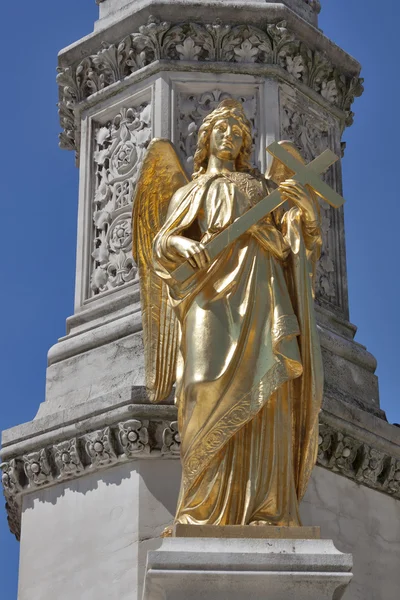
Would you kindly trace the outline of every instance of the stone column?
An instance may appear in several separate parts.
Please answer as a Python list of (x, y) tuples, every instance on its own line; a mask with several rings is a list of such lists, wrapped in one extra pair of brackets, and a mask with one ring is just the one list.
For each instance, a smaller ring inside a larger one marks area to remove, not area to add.
[[(105, 0), (99, 3), (100, 17), (91, 34), (60, 52), (58, 82), (60, 91), (61, 147), (75, 151), (80, 174), (75, 310), (67, 320), (67, 333), (49, 350), (45, 397), (34, 420), (3, 432), (2, 470), (11, 530), (21, 538), (20, 600), (46, 600), (54, 597), (55, 584), (59, 600), (88, 592), (88, 598), (140, 598), (147, 549), (159, 544), (158, 535), (173, 516), (179, 481), (179, 436), (172, 399), (159, 407), (150, 405), (145, 394), (138, 273), (131, 255), (131, 202), (143, 154), (152, 136), (172, 138), (190, 173), (199, 122), (224, 97), (240, 98), (255, 128), (253, 162), (263, 171), (267, 165), (265, 146), (275, 139), (294, 139), (308, 160), (328, 146), (340, 155), (342, 131), (352, 122), (351, 102), (363, 91), (359, 64), (317, 30), (318, 0), (288, 0), (278, 3), (262, 0), (213, 0), (192, 3), (187, 0)], [(400, 497), (400, 442), (398, 433), (381, 418), (374, 358), (353, 338), (356, 328), (349, 322), (343, 212), (323, 208), (324, 249), (318, 275), (317, 307), (326, 378), (324, 409), (322, 413), (318, 478), (327, 469), (363, 485), (391, 496), (387, 501)], [(341, 192), (340, 163), (328, 175), (329, 183)], [(329, 528), (328, 509), (324, 517)]]

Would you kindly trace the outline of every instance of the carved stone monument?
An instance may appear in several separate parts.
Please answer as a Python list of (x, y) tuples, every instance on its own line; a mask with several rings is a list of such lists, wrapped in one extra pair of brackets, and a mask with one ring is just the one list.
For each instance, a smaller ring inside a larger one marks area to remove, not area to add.
[[(226, 97), (241, 100), (254, 131), (253, 164), (264, 172), (267, 166), (266, 146), (277, 139), (293, 140), (308, 162), (327, 148), (341, 155), (343, 130), (353, 122), (352, 102), (363, 90), (359, 64), (318, 30), (319, 0), (243, 0), (171, 1), (98, 0), (100, 15), (92, 33), (59, 53), (61, 147), (75, 151), (80, 174), (75, 312), (67, 320), (67, 333), (49, 350), (45, 397), (34, 420), (2, 432), (2, 478), (11, 531), (21, 540), (19, 600), (45, 600), (79, 598), (141, 599), (147, 551), (161, 547), (160, 532), (173, 521), (180, 479), (180, 440), (172, 398), (161, 405), (150, 405), (145, 390), (138, 270), (132, 256), (131, 204), (142, 158), (152, 137), (168, 137), (174, 142), (189, 173), (192, 169), (197, 130), (202, 120)], [(317, 273), (316, 306), (325, 375), (324, 401), (320, 419), (318, 464), (300, 509), (303, 524), (321, 526), (322, 537), (332, 539), (339, 551), (354, 554), (354, 578), (343, 598), (348, 600), (397, 599), (400, 543), (400, 430), (388, 424), (380, 407), (374, 357), (355, 339), (356, 327), (349, 322), (343, 209), (335, 210), (322, 203), (323, 250)], [(342, 194), (341, 166), (338, 162), (327, 175), (328, 184)]]

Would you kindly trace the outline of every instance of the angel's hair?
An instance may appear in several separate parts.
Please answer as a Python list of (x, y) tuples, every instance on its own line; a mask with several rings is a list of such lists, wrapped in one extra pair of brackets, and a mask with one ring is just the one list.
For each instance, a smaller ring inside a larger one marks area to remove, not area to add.
[(226, 99), (221, 102), (216, 109), (206, 116), (198, 132), (198, 139), (196, 151), (194, 157), (194, 179), (205, 173), (208, 165), (211, 133), (217, 121), (231, 117), (235, 118), (241, 126), (243, 138), (243, 143), (235, 163), (236, 170), (243, 172), (251, 172), (252, 168), (250, 162), (250, 158), (252, 150), (252, 144), (251, 125), (245, 114), (241, 102), (233, 99)]

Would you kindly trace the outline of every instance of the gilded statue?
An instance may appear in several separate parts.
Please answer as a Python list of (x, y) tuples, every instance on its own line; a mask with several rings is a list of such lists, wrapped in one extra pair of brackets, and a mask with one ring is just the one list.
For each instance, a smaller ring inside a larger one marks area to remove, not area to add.
[[(174, 383), (181, 445), (182, 478), (175, 523), (211, 525), (265, 525), (300, 526), (299, 504), (305, 492), (317, 455), (318, 421), (323, 389), (323, 369), (314, 311), (314, 275), (321, 248), (320, 212), (317, 197), (312, 188), (293, 179), (293, 173), (275, 158), (265, 176), (251, 166), (252, 129), (240, 102), (228, 98), (205, 118), (199, 130), (192, 178), (188, 177), (172, 144), (167, 140), (153, 140), (145, 157), (135, 194), (133, 221), (134, 256), (140, 273), (147, 388), (152, 402), (159, 402), (170, 396)], [(284, 203), (223, 248), (214, 259), (208, 253), (206, 244), (277, 188)], [(175, 280), (173, 273), (185, 260), (191, 265), (191, 275), (183, 282)], [(300, 161), (302, 157), (292, 144), (284, 141), (285, 148)]]

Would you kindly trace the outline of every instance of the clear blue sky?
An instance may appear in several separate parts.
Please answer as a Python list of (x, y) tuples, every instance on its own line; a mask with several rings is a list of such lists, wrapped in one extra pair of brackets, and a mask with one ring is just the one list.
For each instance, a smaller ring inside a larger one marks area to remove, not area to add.
[[(59, 50), (92, 31), (98, 8), (93, 0), (20, 0), (16, 2), (2, 2), (0, 12), (2, 23), (2, 92), (0, 97), (2, 121), (1, 165), (2, 169), (1, 202), (3, 214), (2, 241), (1, 293), (2, 337), (0, 366), (2, 390), (0, 430), (32, 419), (44, 397), (46, 352), (65, 331), (65, 318), (73, 313), (78, 174), (72, 153), (58, 149), (57, 90), (55, 80), (56, 57)], [(400, 422), (398, 382), (400, 325), (399, 308), (399, 223), (400, 219), (398, 181), (400, 167), (399, 148), (398, 100), (400, 96), (398, 70), (398, 26), (400, 6), (396, 0), (387, 0), (379, 19), (376, 0), (323, 0), (320, 26), (327, 35), (361, 62), (366, 83), (364, 96), (355, 102), (356, 123), (343, 135), (348, 147), (343, 163), (346, 204), (346, 229), (351, 321), (359, 327), (356, 339), (378, 357), (381, 404), (391, 422)], [(0, 556), (2, 568), (1, 600), (15, 600), (17, 596), (18, 544), (8, 531), (5, 511), (0, 508)]]

